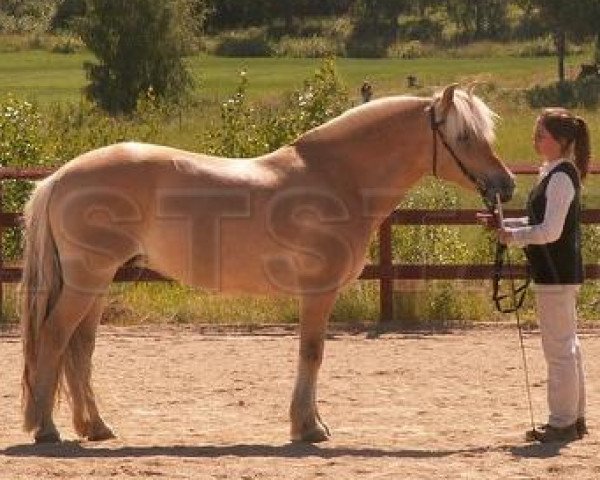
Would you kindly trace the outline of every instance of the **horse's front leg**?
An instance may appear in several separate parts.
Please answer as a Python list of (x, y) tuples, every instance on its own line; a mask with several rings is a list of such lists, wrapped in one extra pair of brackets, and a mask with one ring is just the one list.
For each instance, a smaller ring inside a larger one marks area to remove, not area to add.
[(322, 421), (318, 413), (316, 403), (316, 385), (319, 368), (322, 362), (327, 322), (338, 292), (332, 292), (324, 294), (306, 294), (301, 297), (300, 326), (300, 342), (298, 371), (290, 409), (291, 425), (291, 436), (293, 441), (319, 442), (329, 439), (329, 431), (327, 427)]

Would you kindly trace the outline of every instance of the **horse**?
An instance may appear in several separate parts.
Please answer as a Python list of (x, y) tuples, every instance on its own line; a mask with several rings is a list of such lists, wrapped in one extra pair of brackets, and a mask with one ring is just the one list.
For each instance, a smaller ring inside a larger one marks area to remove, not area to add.
[(102, 441), (115, 436), (98, 411), (91, 380), (92, 360), (97, 330), (109, 286), (118, 269), (125, 264), (141, 264), (181, 283), (218, 292), (297, 296), (300, 310), (298, 367), (289, 410), (292, 441), (317, 442), (329, 439), (331, 433), (317, 410), (317, 376), (322, 362), (327, 321), (339, 290), (357, 278), (363, 269), (370, 237), (410, 187), (425, 175), (434, 175), (480, 193), (485, 202), (511, 199), (515, 179), (493, 150), (496, 114), (477, 96), (453, 83), (430, 97), (390, 96), (355, 107), (298, 137), (295, 141), (265, 155), (250, 159), (213, 157), (162, 146), (129, 142), (110, 145), (82, 154), (37, 184), (25, 208), (25, 245), (21, 297), (21, 318), (24, 364), (22, 380), (23, 427), (39, 443), (61, 441), (52, 417), (60, 386), (68, 392), (76, 434), (85, 440)]

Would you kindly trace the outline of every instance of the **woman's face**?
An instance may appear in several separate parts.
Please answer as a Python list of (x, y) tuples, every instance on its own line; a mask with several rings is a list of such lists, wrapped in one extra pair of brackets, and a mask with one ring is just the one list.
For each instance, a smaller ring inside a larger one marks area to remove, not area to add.
[(562, 155), (562, 146), (545, 128), (541, 121), (538, 119), (534, 128), (533, 141), (535, 150), (544, 160), (551, 161), (560, 158)]

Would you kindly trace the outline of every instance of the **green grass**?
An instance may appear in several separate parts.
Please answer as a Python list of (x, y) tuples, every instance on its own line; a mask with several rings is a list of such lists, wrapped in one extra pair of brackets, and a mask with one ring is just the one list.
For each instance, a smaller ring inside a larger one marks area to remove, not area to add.
[[(425, 58), (408, 60), (394, 59), (355, 59), (341, 58), (335, 61), (343, 79), (358, 100), (358, 88), (363, 79), (367, 78), (374, 84), (376, 95), (407, 93), (406, 76), (410, 74), (418, 76), (419, 83), (430, 89), (452, 82), (489, 81), (501, 88), (523, 87), (551, 80), (555, 75), (555, 59), (551, 57), (537, 58), (499, 57), (488, 58)], [(301, 58), (227, 58), (202, 55), (188, 58), (194, 76), (198, 81), (199, 95), (208, 98), (223, 98), (234, 90), (238, 82), (238, 73), (243, 69), (247, 70), (250, 80), (249, 93), (252, 98), (268, 99), (299, 86), (318, 66), (321, 60)], [(38, 50), (0, 53), (0, 95), (11, 93), (37, 100), (43, 104), (58, 101), (77, 101), (86, 82), (82, 66), (84, 61), (94, 60), (90, 53), (61, 54)], [(581, 55), (568, 58), (568, 68), (574, 69), (582, 60)]]
[(30, 50), (32, 51), (0, 53), (0, 95), (12, 94), (44, 104), (55, 102), (79, 101), (82, 88), (85, 84), (85, 76), (82, 62), (91, 60), (91, 55), (85, 54), (62, 55), (39, 50)]

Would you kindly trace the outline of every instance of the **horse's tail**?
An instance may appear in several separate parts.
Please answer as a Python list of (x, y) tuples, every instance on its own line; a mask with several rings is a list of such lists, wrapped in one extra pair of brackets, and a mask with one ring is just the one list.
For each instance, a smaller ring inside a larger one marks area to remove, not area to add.
[(54, 175), (38, 184), (25, 208), (25, 244), (23, 273), (21, 285), (21, 323), (24, 360), (24, 366), (22, 379), (24, 424), (24, 430), (31, 431), (38, 425), (39, 413), (31, 386), (32, 379), (36, 374), (37, 355), (39, 350), (40, 330), (45, 320), (58, 298), (62, 285), (62, 276), (60, 263), (56, 246), (49, 222), (48, 206), (53, 191)]

